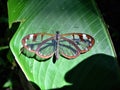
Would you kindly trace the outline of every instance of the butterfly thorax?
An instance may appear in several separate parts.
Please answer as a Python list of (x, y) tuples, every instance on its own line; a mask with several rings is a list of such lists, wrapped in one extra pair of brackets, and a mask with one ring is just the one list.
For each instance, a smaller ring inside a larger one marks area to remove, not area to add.
[(56, 31), (55, 40), (55, 45), (56, 43), (55, 48), (55, 54), (57, 60), (59, 57), (59, 41), (61, 36), (60, 35), (59, 31)]
[(56, 31), (55, 40), (59, 40), (60, 39), (60, 35), (59, 31)]

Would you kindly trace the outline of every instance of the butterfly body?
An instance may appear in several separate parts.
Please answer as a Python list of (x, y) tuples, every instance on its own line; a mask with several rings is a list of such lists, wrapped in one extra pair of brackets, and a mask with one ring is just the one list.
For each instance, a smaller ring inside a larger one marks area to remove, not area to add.
[[(79, 55), (84, 53), (90, 50), (94, 44), (95, 42), (94, 38), (87, 34), (78, 33), (74, 33), (60, 34), (61, 33), (57, 31), (56, 34), (40, 33), (30, 34), (26, 36), (22, 39), (22, 42), (23, 48), (27, 49), (29, 51), (34, 53), (41, 58), (46, 59), (52, 57), (54, 55), (55, 55), (56, 59), (60, 59), (59, 58), (60, 55), (68, 59), (72, 59), (78, 57)], [(49, 38), (46, 38), (44, 39), (45, 36), (49, 36)]]

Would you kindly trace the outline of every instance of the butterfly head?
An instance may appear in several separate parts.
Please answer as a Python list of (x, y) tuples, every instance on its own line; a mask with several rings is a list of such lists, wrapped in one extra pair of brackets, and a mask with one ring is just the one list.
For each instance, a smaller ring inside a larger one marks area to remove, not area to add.
[(56, 30), (56, 34), (59, 34), (61, 32), (57, 31)]

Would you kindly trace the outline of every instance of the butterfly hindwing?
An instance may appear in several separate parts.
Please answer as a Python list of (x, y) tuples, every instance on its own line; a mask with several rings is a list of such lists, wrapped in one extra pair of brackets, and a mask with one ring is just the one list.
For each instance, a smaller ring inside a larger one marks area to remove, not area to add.
[(40, 43), (36, 50), (36, 54), (40, 57), (42, 58), (46, 58), (46, 59), (51, 57), (52, 56), (53, 56), (55, 50), (55, 46), (53, 40), (54, 42), (54, 37), (50, 37), (52, 38), (49, 38), (41, 42), (41, 45)]
[(60, 41), (60, 45), (58, 46), (60, 46), (59, 49), (60, 47), (59, 51), (61, 55), (68, 59), (76, 58), (76, 57), (80, 55), (80, 51), (79, 53), (80, 50), (78, 46), (71, 40), (64, 37), (61, 37)]

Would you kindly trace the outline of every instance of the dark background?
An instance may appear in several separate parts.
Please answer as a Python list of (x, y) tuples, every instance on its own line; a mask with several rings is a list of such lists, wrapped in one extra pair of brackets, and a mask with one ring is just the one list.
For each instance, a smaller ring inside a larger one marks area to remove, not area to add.
[[(118, 60), (120, 66), (120, 30), (119, 32), (120, 28), (120, 24), (119, 20), (120, 14), (120, 5), (119, 0), (96, 0), (98, 7), (99, 8), (102, 15), (104, 19), (106, 24), (108, 25), (108, 29), (114, 45), (117, 56), (117, 60)], [(9, 79), (13, 81), (13, 90), (23, 90), (22, 85), (20, 82), (20, 81), (19, 77), (17, 73), (18, 73), (18, 71), (15, 67), (14, 69), (14, 61), (12, 61), (8, 60), (7, 56), (5, 55), (8, 53), (9, 49), (4, 50), (0, 51), (0, 69), (1, 67), (0, 72), (0, 90), (10, 90), (9, 86), (7, 89), (3, 89), (2, 87), (5, 82)], [(0, 46), (4, 46), (9, 45), (10, 35), (9, 37), (10, 32), (9, 34), (8, 21), (7, 4), (7, 0), (0, 0)]]
[(120, 30), (119, 32), (120, 28), (120, 2), (119, 4), (120, 1), (118, 0), (96, 0), (99, 8), (102, 14), (102, 16), (103, 16), (105, 21), (109, 28), (108, 27), (110, 34), (110, 35), (112, 39), (115, 49), (115, 50), (117, 54), (117, 58), (120, 65), (120, 40), (119, 42), (120, 38)]

